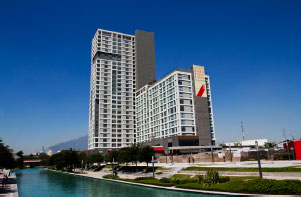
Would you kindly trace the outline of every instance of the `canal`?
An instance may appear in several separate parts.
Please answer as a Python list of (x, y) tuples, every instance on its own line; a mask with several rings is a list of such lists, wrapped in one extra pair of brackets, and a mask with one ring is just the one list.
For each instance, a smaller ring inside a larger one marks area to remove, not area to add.
[[(187, 197), (200, 196), (208, 196), (201, 194), (184, 192), (164, 190), (165, 189), (157, 189), (145, 187), (107, 181), (84, 177), (77, 176), (50, 171), (46, 169), (42, 168), (33, 168), (29, 169), (24, 169), (16, 171), (19, 196), (23, 197), (42, 196), (113, 196), (124, 196), (122, 197), (131, 196), (157, 196)], [(215, 196), (214, 194), (209, 196)]]

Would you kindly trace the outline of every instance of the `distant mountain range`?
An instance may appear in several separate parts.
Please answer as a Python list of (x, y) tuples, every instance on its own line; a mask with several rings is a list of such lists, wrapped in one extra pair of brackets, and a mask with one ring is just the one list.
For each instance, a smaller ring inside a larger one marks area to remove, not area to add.
[(53, 155), (54, 154), (58, 151), (64, 150), (72, 148), (74, 150), (82, 151), (83, 150), (87, 150), (88, 148), (88, 135), (72, 140), (60, 143), (57, 144), (46, 148), (52, 150)]

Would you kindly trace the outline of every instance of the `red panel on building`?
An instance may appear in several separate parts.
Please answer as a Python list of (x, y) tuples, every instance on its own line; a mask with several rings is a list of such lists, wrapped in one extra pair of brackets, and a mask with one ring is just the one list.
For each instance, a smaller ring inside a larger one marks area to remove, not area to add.
[(164, 151), (164, 148), (156, 147), (152, 148), (156, 151)]
[(205, 85), (203, 84), (200, 89), (197, 95), (198, 97), (202, 97), (203, 94), (205, 90)]
[[(296, 141), (292, 141), (288, 142), (288, 144), (289, 152), (292, 153), (292, 149), (291, 148), (293, 147), (295, 154), (296, 160), (301, 160), (301, 140), (294, 140)], [(286, 144), (284, 142), (284, 148), (287, 152)]]

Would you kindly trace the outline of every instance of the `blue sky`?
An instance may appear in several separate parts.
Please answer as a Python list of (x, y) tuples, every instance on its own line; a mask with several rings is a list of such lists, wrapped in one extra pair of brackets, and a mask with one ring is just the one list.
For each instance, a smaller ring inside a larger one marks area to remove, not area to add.
[(16, 150), (22, 149), (27, 153), (40, 150), (42, 145), (48, 146), (64, 141), (86, 135), (88, 131), (88, 114), (91, 40), (97, 28), (101, 28), (131, 34), (137, 29), (155, 32), (155, 39), (157, 79), (176, 68), (188, 68), (193, 64), (204, 65), (206, 73), (210, 74), (217, 142), (241, 140), (240, 120), (244, 121), (246, 139), (267, 138), (271, 141), (284, 139), (280, 130), (286, 127), (288, 137), (301, 138), (300, 116), (301, 78), (301, 1), (258, 1), (254, 0), (238, 1), (181, 1), (177, 0), (169, 1), (76, 1), (72, 0), (42, 1), (30, 1), (0, 1), (0, 138)]

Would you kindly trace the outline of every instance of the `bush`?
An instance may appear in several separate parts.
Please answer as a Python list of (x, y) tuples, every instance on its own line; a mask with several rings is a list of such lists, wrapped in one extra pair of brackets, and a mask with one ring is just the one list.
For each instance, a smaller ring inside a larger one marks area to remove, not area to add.
[(197, 177), (191, 177), (191, 175), (183, 174), (175, 174), (171, 176), (170, 179), (171, 182), (177, 184), (182, 184), (189, 183), (198, 182), (198, 181)]
[(134, 181), (140, 183), (155, 185), (162, 186), (170, 187), (168, 186), (174, 186), (174, 184), (172, 183), (164, 183), (156, 179), (146, 179), (142, 180)]
[[(264, 179), (249, 177), (236, 177), (230, 178), (230, 181), (226, 181), (226, 177), (220, 178), (220, 183), (216, 184), (207, 184), (189, 183), (176, 186), (182, 188), (192, 189), (209, 190), (219, 191), (234, 192), (246, 193), (265, 194), (276, 194), (281, 195), (279, 194), (301, 195), (301, 181), (297, 180), (276, 180)], [(227, 182), (222, 183), (223, 180)]]
[(138, 177), (134, 179), (136, 180), (134, 181), (145, 180), (156, 179), (153, 177)]
[(107, 174), (109, 175), (105, 175), (101, 178), (112, 179), (118, 179), (119, 177), (112, 174)]
[[(152, 167), (147, 167), (142, 171), (145, 173), (153, 172), (153, 169)], [(154, 169), (155, 170), (156, 170), (156, 166)]]
[(281, 156), (281, 160), (289, 160), (289, 158), (292, 159), (294, 158), (293, 154), (289, 153), (291, 154), (286, 153)]
[(159, 175), (164, 173), (160, 172), (156, 172), (155, 174)]
[(185, 174), (175, 174), (171, 176), (170, 179), (175, 180), (183, 180), (190, 179), (191, 175)]
[[(218, 183), (221, 181), (217, 170), (210, 169), (206, 172), (208, 173), (205, 175), (206, 176), (200, 175), (195, 176), (198, 178), (198, 183), (201, 184), (205, 184), (209, 185), (213, 184)], [(228, 176), (226, 179), (226, 177), (222, 179), (223, 182), (227, 182), (229, 180)]]
[(204, 180), (205, 183), (210, 184), (214, 184), (219, 182), (219, 174), (217, 170), (209, 169), (211, 170), (208, 170)]
[(198, 183), (200, 183), (200, 184), (204, 183), (204, 176), (202, 175), (197, 175), (198, 179)]
[(163, 183), (170, 183), (172, 181), (168, 178), (161, 178), (159, 181)]

